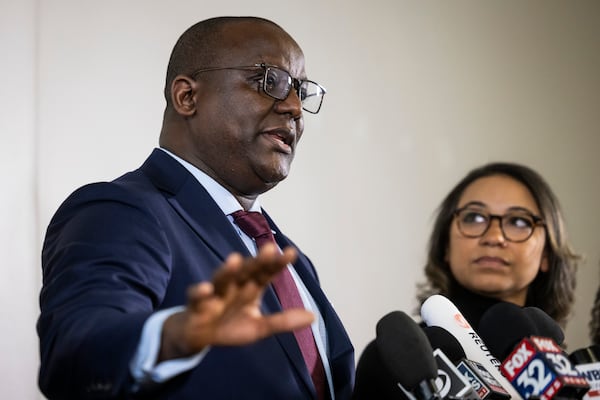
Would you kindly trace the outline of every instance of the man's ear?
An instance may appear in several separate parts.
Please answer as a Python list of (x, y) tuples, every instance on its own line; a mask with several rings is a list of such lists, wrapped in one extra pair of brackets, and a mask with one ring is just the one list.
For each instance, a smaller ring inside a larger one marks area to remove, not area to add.
[(175, 111), (182, 116), (189, 117), (196, 113), (196, 97), (198, 86), (197, 81), (185, 75), (176, 76), (171, 85), (171, 100)]

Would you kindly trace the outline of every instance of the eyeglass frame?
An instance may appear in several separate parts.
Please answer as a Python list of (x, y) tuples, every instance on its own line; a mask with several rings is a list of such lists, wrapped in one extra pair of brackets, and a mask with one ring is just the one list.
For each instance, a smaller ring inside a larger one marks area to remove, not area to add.
[(453, 217), (457, 219), (457, 225), (458, 229), (462, 235), (468, 238), (479, 238), (484, 236), (489, 230), (494, 219), (498, 219), (500, 230), (504, 239), (513, 243), (522, 243), (531, 238), (535, 230), (539, 226), (546, 226), (544, 219), (542, 217), (538, 216), (527, 210), (523, 210), (522, 213), (530, 217), (533, 221), (533, 225), (529, 234), (526, 238), (519, 240), (515, 240), (508, 238), (505, 232), (503, 224), (503, 219), (511, 214), (509, 213), (501, 215), (497, 214), (493, 214), (486, 212), (479, 212), (488, 216), (488, 220), (486, 228), (478, 235), (469, 235), (463, 232), (461, 228), (461, 223), (458, 215), (462, 212), (468, 209), (473, 209), (472, 205), (468, 205), (457, 209), (452, 213)]
[[(279, 66), (266, 64), (267, 63), (259, 63), (254, 65), (246, 66), (220, 67), (211, 67), (199, 69), (191, 73), (192, 77), (204, 72), (223, 70), (241, 70), (262, 68), (264, 71), (262, 81), (262, 89), (265, 94), (274, 99), (281, 101), (285, 100), (291, 92), (292, 87), (295, 89), (297, 94), (299, 94), (299, 89), (304, 82), (308, 82), (317, 86), (322, 91), (321, 100), (315, 112), (307, 109), (302, 106), (302, 109), (312, 114), (317, 114), (321, 109), (324, 97), (327, 92), (325, 88), (316, 82), (311, 80), (294, 78), (289, 72)], [(288, 85), (287, 94), (282, 98), (277, 97), (268, 92), (266, 88), (267, 83), (266, 80), (267, 74), (270, 68), (274, 68), (284, 72), (288, 75), (292, 82)]]

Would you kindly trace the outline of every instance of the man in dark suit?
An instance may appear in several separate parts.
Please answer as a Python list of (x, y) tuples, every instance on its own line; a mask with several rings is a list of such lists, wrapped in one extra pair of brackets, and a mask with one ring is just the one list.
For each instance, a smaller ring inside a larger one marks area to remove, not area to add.
[[(178, 40), (170, 57), (165, 88), (166, 106), (159, 145), (140, 168), (108, 183), (89, 184), (75, 191), (59, 208), (48, 227), (42, 254), (43, 286), (40, 296), (41, 314), (38, 323), (41, 359), (39, 386), (50, 400), (151, 398), (155, 399), (349, 399), (354, 379), (354, 350), (340, 321), (320, 288), (313, 265), (260, 208), (258, 196), (277, 185), (288, 173), (303, 127), (303, 110), (318, 113), (325, 90), (306, 78), (303, 53), (297, 43), (277, 25), (267, 20), (249, 17), (223, 17), (202, 21), (189, 28)], [(277, 243), (257, 248), (255, 241), (239, 227), (232, 215), (241, 210), (264, 214)], [(299, 308), (282, 307), (283, 299), (270, 283), (287, 272), (303, 305)], [(307, 328), (318, 359), (308, 367), (295, 333)], [(322, 382), (312, 376), (315, 365), (320, 367)]]

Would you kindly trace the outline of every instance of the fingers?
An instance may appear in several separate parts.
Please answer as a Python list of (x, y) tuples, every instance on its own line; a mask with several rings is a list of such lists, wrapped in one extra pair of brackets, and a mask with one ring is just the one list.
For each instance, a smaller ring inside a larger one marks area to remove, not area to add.
[(230, 255), (214, 275), (212, 282), (204, 282), (188, 288), (188, 308), (180, 319), (183, 326), (185, 349), (200, 349), (207, 345), (240, 345), (247, 344), (274, 334), (295, 330), (310, 325), (314, 319), (314, 314), (303, 309), (287, 310), (277, 314), (261, 315), (260, 304), (264, 290), (274, 276), (289, 264), (296, 260), (297, 254), (293, 248), (285, 248), (282, 252), (275, 245), (268, 245), (261, 248), (256, 257), (244, 257), (236, 253)]
[(214, 336), (212, 345), (245, 345), (282, 332), (291, 332), (300, 328), (309, 327), (314, 320), (314, 314), (308, 311), (301, 309), (291, 309), (279, 313), (267, 315), (257, 315), (251, 318), (244, 318), (233, 320), (224, 321), (218, 329)]
[(190, 309), (194, 311), (199, 311), (199, 306), (204, 302), (210, 299), (214, 294), (214, 285), (208, 282), (204, 282), (202, 283), (190, 286), (187, 291), (187, 304)]
[(260, 249), (256, 257), (243, 258), (238, 253), (234, 253), (229, 256), (223, 265), (215, 274), (213, 278), (214, 294), (220, 297), (225, 297), (228, 290), (231, 290), (233, 286), (241, 287), (250, 283), (257, 285), (259, 288), (263, 288), (270, 282), (272, 278), (290, 263), (295, 262), (297, 255), (296, 250), (290, 247), (285, 248), (282, 253), (274, 244), (267, 244)]
[(258, 337), (263, 338), (278, 333), (294, 331), (311, 325), (315, 318), (314, 314), (312, 312), (302, 309), (290, 309), (285, 311), (263, 317), (262, 325), (258, 331)]
[(238, 275), (242, 275), (246, 272), (241, 271), (244, 260), (239, 253), (233, 253), (227, 257), (222, 267), (217, 270), (213, 277), (214, 294), (220, 297), (224, 297), (228, 287), (234, 282), (240, 279)]
[(286, 247), (282, 252), (273, 244), (267, 244), (260, 249), (255, 259), (248, 259), (247, 269), (248, 267), (249, 278), (254, 280), (261, 285), (265, 285), (272, 277), (278, 273), (289, 264), (295, 262), (297, 255), (296, 250), (291, 247)]

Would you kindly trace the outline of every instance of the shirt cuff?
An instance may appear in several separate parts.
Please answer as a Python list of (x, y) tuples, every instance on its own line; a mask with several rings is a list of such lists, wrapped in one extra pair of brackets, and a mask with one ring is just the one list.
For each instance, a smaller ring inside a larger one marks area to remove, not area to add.
[(130, 370), (139, 390), (144, 384), (162, 383), (182, 373), (189, 371), (200, 363), (210, 349), (210, 345), (198, 353), (189, 357), (164, 361), (158, 364), (156, 362), (160, 348), (161, 340), (162, 328), (165, 321), (168, 317), (178, 312), (185, 310), (185, 307), (180, 306), (159, 311), (151, 315), (146, 321), (142, 330), (142, 335), (135, 354), (130, 364)]

